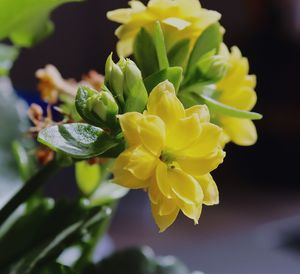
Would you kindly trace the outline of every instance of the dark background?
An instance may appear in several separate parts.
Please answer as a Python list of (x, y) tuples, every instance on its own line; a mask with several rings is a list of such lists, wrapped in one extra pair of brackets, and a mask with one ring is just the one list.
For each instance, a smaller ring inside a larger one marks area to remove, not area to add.
[[(300, 214), (299, 170), (300, 110), (299, 106), (300, 92), (299, 88), (300, 76), (300, 0), (205, 0), (201, 1), (203, 7), (221, 12), (223, 16), (221, 22), (226, 30), (225, 41), (229, 46), (238, 45), (245, 56), (249, 58), (252, 73), (256, 74), (258, 78), (257, 94), (259, 99), (255, 110), (264, 114), (264, 119), (256, 123), (259, 135), (259, 139), (256, 145), (248, 148), (228, 145), (226, 162), (215, 172), (214, 176), (219, 186), (221, 203), (218, 207), (205, 208), (199, 226), (195, 227), (187, 219), (181, 219), (166, 233), (159, 235), (149, 215), (148, 205), (142, 192), (136, 191), (123, 200), (111, 230), (117, 248), (133, 244), (151, 244), (161, 253), (171, 253), (181, 256), (191, 267), (204, 269), (208, 274), (239, 274), (300, 273), (300, 256), (289, 247), (283, 250), (291, 250), (291, 254), (282, 259), (286, 253), (274, 251), (282, 248), (286, 243), (281, 241), (293, 232), (280, 234), (278, 226), (286, 226), (293, 231), (299, 222), (297, 218), (286, 221), (276, 221)], [(52, 18), (56, 26), (56, 31), (49, 39), (32, 49), (23, 51), (12, 72), (12, 78), (15, 86), (26, 98), (36, 97), (34, 71), (50, 63), (58, 67), (64, 77), (78, 78), (91, 69), (103, 72), (105, 60), (117, 41), (113, 33), (117, 25), (106, 20), (106, 11), (126, 6), (127, 0), (87, 0), (83, 3), (68, 4), (53, 12)], [(72, 171), (68, 172), (69, 182), (73, 182)], [(49, 188), (55, 193), (57, 189), (57, 184)], [(63, 192), (68, 192), (68, 187), (58, 188)], [(265, 224), (271, 222), (270, 227), (265, 228)], [(269, 244), (260, 246), (265, 240)]]

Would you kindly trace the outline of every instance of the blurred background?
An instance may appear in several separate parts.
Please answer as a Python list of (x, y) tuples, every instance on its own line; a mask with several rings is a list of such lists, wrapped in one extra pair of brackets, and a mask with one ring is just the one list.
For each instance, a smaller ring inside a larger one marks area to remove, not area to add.
[[(259, 100), (255, 110), (264, 114), (264, 119), (256, 123), (259, 135), (259, 141), (255, 146), (250, 148), (231, 145), (227, 146), (227, 159), (214, 175), (220, 190), (220, 206), (204, 208), (199, 226), (195, 226), (186, 218), (181, 218), (165, 233), (159, 235), (151, 216), (145, 193), (138, 191), (131, 192), (120, 204), (109, 233), (112, 239), (109, 243), (116, 248), (135, 245), (151, 245), (160, 255), (175, 254), (193, 269), (200, 269), (209, 274), (293, 274), (300, 273), (300, 186), (299, 173), (300, 109), (299, 105), (300, 95), (300, 0), (201, 0), (202, 5), (206, 8), (216, 10), (222, 13), (222, 24), (227, 30), (224, 41), (230, 46), (238, 45), (245, 56), (249, 58), (252, 73), (256, 74), (258, 78), (257, 92)], [(106, 20), (106, 11), (127, 6), (127, 0), (102, 1), (98, 0), (87, 0), (80, 4), (68, 4), (56, 10), (51, 16), (56, 26), (55, 34), (33, 49), (23, 50), (12, 72), (12, 80), (20, 95), (30, 102), (39, 100), (36, 88), (35, 71), (49, 63), (56, 65), (65, 78), (78, 78), (92, 68), (103, 73), (105, 60), (116, 42), (114, 31), (117, 25)], [(74, 184), (73, 171), (68, 170), (51, 179), (48, 185), (49, 194), (54, 196), (68, 195)]]

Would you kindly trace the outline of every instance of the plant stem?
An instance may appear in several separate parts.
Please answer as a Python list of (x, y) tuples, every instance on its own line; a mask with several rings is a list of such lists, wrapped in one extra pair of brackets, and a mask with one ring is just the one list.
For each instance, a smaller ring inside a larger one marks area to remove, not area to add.
[(27, 181), (24, 185), (6, 204), (0, 211), (0, 227), (14, 211), (32, 195), (43, 185), (48, 177), (59, 170), (60, 168), (60, 164), (55, 160), (54, 160), (40, 170), (31, 178)]

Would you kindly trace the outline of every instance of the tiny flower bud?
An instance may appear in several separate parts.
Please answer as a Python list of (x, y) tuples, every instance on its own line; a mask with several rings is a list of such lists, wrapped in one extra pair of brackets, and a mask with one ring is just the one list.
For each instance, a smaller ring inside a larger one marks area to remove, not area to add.
[(110, 77), (109, 81), (110, 85), (110, 89), (117, 98), (118, 100), (119, 101), (123, 103), (124, 101), (123, 91), (124, 79), (124, 75), (121, 68), (116, 64), (113, 61), (112, 64), (112, 68)]
[(218, 82), (220, 80), (224, 77), (226, 73), (228, 68), (226, 59), (223, 56), (219, 55), (215, 55), (211, 56), (208, 56), (199, 62), (198, 67), (201, 73), (205, 78), (210, 80), (214, 82)]
[(126, 60), (126, 65), (124, 69), (125, 83), (124, 87), (125, 103), (125, 111), (135, 111), (142, 112), (144, 109), (147, 103), (148, 95), (147, 91), (144, 85), (143, 78), (141, 72), (134, 62), (129, 59)]
[(94, 95), (88, 99), (87, 103), (89, 110), (94, 112), (94, 113), (98, 115), (102, 122), (112, 129), (116, 123), (116, 116), (118, 113), (118, 106), (115, 100), (111, 94), (107, 91), (102, 91), (98, 94)]

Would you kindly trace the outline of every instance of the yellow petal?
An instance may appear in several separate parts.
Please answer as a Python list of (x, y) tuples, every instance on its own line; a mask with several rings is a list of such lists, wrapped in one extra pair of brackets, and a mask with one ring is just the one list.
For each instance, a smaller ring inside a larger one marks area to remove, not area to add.
[(184, 149), (183, 154), (187, 156), (194, 157), (202, 157), (212, 153), (218, 148), (220, 147), (222, 130), (221, 128), (213, 124), (209, 123), (204, 123), (206, 124), (202, 124), (202, 129), (201, 134), (193, 144), (192, 144), (188, 147)]
[(225, 152), (220, 149), (217, 149), (213, 154), (203, 157), (180, 156), (177, 156), (176, 160), (182, 169), (189, 174), (193, 175), (194, 176), (200, 176), (206, 174), (210, 172), (218, 167), (218, 165), (222, 163), (225, 156)]
[(132, 146), (137, 145), (141, 143), (137, 127), (138, 122), (143, 118), (143, 115), (139, 113), (135, 112), (130, 112), (122, 115), (118, 115), (118, 116), (122, 130), (124, 134), (124, 136), (129, 145)]
[(155, 176), (152, 179), (148, 189), (148, 195), (151, 202), (151, 203), (156, 204), (158, 204), (160, 200), (161, 200), (163, 196), (158, 187)]
[(207, 175), (201, 176), (196, 178), (199, 183), (200, 184), (204, 194), (203, 204), (208, 205), (214, 205), (219, 204), (219, 195), (218, 188), (215, 182), (210, 174), (205, 174)]
[(141, 180), (145, 180), (149, 179), (154, 172), (155, 168), (157, 164), (158, 158), (154, 157), (144, 146), (138, 146), (138, 147), (132, 150), (131, 153), (128, 164), (124, 167), (124, 169), (129, 171), (130, 172), (137, 178)]
[(169, 17), (169, 18), (164, 19), (162, 22), (172, 27), (174, 27), (178, 30), (183, 30), (191, 25), (192, 23), (188, 21), (178, 18), (173, 17)]
[(117, 44), (117, 52), (119, 57), (127, 57), (131, 55), (133, 51), (134, 37), (130, 37), (130, 38), (119, 40)]
[(173, 224), (177, 217), (179, 212), (179, 209), (177, 208), (172, 212), (168, 215), (162, 215), (164, 216), (159, 215), (159, 206), (154, 204), (151, 204), (152, 212), (153, 218), (154, 216), (155, 221), (158, 226), (160, 230), (160, 232), (164, 232), (169, 226)]
[(232, 141), (238, 145), (245, 146), (249, 146), (255, 144), (257, 140), (257, 132), (254, 124), (251, 120), (234, 118), (230, 117), (222, 117), (221, 122), (227, 135), (229, 136)]
[(112, 21), (123, 24), (124, 23), (126, 23), (130, 21), (132, 14), (132, 10), (130, 8), (127, 8), (123, 9), (119, 9), (107, 12), (107, 18)]
[(185, 110), (185, 113), (186, 117), (192, 116), (193, 115), (197, 115), (198, 118), (201, 123), (209, 122), (210, 120), (210, 115), (208, 107), (205, 105), (196, 105), (192, 107)]
[(171, 188), (170, 183), (168, 180), (168, 169), (166, 164), (162, 162), (159, 162), (156, 169), (156, 179), (158, 187), (161, 192), (165, 197), (169, 198), (173, 198), (173, 193)]
[(133, 189), (138, 189), (147, 188), (149, 185), (149, 180), (140, 180), (133, 175), (132, 173), (125, 169), (124, 168), (129, 162), (133, 149), (128, 149), (121, 153), (116, 160), (112, 169), (112, 172), (114, 176), (114, 182), (122, 186)]
[(149, 114), (156, 115), (160, 117), (165, 123), (167, 128), (175, 123), (180, 119), (185, 117), (185, 113), (184, 108), (180, 100), (176, 97), (175, 90), (173, 84), (168, 81), (164, 81), (155, 87), (150, 94), (148, 101), (147, 109)]
[(164, 198), (159, 202), (159, 209), (158, 214), (161, 216), (169, 215), (177, 209), (177, 205), (174, 199), (170, 199)]
[(167, 135), (167, 147), (174, 151), (178, 151), (183, 149), (187, 147), (196, 142), (196, 140), (200, 137), (202, 129), (201, 125), (197, 116), (198, 115), (194, 115), (186, 118), (180, 119), (172, 128), (168, 130)]
[(177, 204), (180, 209), (183, 213), (184, 215), (193, 220), (195, 224), (198, 224), (199, 219), (201, 215), (202, 209), (202, 203), (195, 205), (196, 204), (190, 205), (192, 204), (187, 204), (180, 200), (177, 200)]
[(142, 119), (140, 119), (138, 124), (138, 128), (140, 139), (144, 146), (152, 153), (158, 157), (160, 156), (161, 152), (165, 145), (166, 134), (165, 125), (163, 121), (157, 116), (151, 115), (144, 115)]

